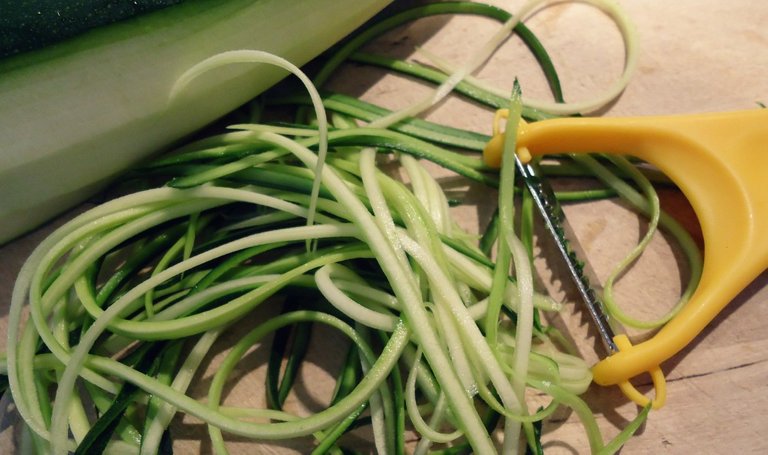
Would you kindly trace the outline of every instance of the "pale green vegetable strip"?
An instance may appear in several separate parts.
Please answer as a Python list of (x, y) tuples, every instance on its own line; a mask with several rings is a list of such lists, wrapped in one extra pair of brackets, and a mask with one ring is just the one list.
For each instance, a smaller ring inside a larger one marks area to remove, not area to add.
[[(611, 160), (621, 169), (628, 173), (637, 184), (646, 197), (646, 203), (651, 214), (646, 233), (640, 241), (613, 270), (605, 282), (603, 292), (603, 300), (610, 314), (623, 323), (634, 327), (651, 328), (661, 325), (669, 319), (662, 319), (656, 322), (652, 321), (645, 324), (641, 321), (631, 318), (619, 308), (613, 295), (614, 283), (624, 272), (630, 264), (638, 258), (653, 238), (656, 232), (660, 216), (660, 204), (658, 195), (648, 180), (633, 166), (624, 157), (612, 157)], [(674, 315), (675, 311), (669, 313), (669, 317)]]
[[(386, 237), (388, 244), (392, 246), (394, 252), (402, 268), (408, 267), (408, 262), (400, 246), (397, 237), (395, 222), (390, 212), (388, 203), (377, 181), (375, 161), (376, 151), (371, 148), (365, 148), (360, 153), (360, 171), (364, 189), (375, 217), (374, 219), (383, 235)], [(414, 286), (416, 285), (413, 281), (410, 285)]]
[(413, 425), (422, 437), (428, 440), (440, 443), (446, 443), (454, 440), (461, 436), (461, 432), (457, 430), (451, 433), (441, 433), (431, 428), (424, 420), (419, 412), (418, 405), (416, 398), (416, 379), (418, 375), (421, 355), (421, 352), (417, 350), (416, 361), (410, 371), (406, 381), (405, 393), (406, 401), (406, 409)]
[(285, 69), (297, 77), (302, 82), (310, 97), (315, 111), (319, 136), (319, 146), (318, 159), (314, 169), (315, 177), (312, 188), (307, 224), (312, 225), (314, 221), (317, 200), (319, 193), (323, 166), (327, 155), (328, 143), (328, 122), (322, 100), (316, 88), (310, 79), (296, 66), (283, 58), (267, 52), (254, 50), (238, 50), (219, 53), (201, 62), (191, 68), (179, 78), (172, 89), (171, 94), (172, 99), (190, 82), (200, 75), (212, 69), (236, 63), (267, 63)]
[(408, 117), (413, 117), (437, 104), (450, 94), (456, 85), (482, 65), (495, 51), (498, 46), (509, 36), (516, 25), (532, 11), (547, 0), (535, 0), (525, 3), (519, 11), (508, 21), (498, 28), (497, 32), (479, 49), (471, 54), (471, 58), (454, 72), (444, 81), (428, 96), (403, 109), (394, 112), (371, 123), (370, 127), (386, 127), (404, 119)]
[(620, 451), (622, 447), (636, 431), (638, 431), (645, 422), (652, 405), (647, 405), (638, 413), (637, 417), (630, 422), (615, 438), (599, 450), (597, 455), (611, 455)]
[[(676, 305), (665, 315), (655, 321), (636, 321), (626, 320), (627, 326), (637, 323), (640, 327), (647, 326), (655, 327), (667, 320), (671, 319), (688, 300), (697, 287), (702, 274), (703, 261), (701, 252), (689, 233), (669, 215), (661, 211), (658, 223), (668, 232), (674, 236), (688, 260), (690, 277), (688, 283)], [(572, 158), (589, 169), (595, 176), (614, 188), (622, 198), (647, 215), (653, 216), (652, 207), (649, 206), (647, 198), (642, 196), (639, 192), (614, 175), (604, 166), (593, 157), (586, 155), (576, 154)]]
[[(524, 245), (514, 232), (515, 220), (514, 200), (516, 141), (518, 124), (521, 118), (522, 106), (519, 86), (516, 81), (510, 101), (509, 113), (506, 125), (502, 162), (499, 198), (499, 246), (500, 254), (505, 254), (503, 249), (509, 251), (517, 279), (519, 304), (516, 323), (516, 348), (514, 352), (513, 365), (512, 386), (519, 401), (524, 403), (529, 354), (531, 350), (533, 318), (533, 278), (530, 261)], [(512, 419), (507, 419), (506, 433), (515, 435), (519, 434), (519, 425), (513, 425)], [(517, 414), (527, 414), (528, 410), (525, 406), (514, 410)], [(513, 451), (514, 449), (505, 437), (505, 450)], [(498, 319), (498, 305), (493, 315)], [(531, 427), (526, 427), (527, 433), (532, 431)], [(495, 338), (490, 340), (495, 343)]]
[(473, 371), (471, 367), (469, 358), (464, 348), (462, 336), (455, 336), (461, 332), (454, 319), (450, 317), (446, 308), (441, 305), (434, 305), (432, 311), (435, 318), (435, 326), (443, 340), (444, 339), (453, 363), (455, 369), (467, 393), (472, 396), (476, 394), (476, 379)]
[[(393, 453), (395, 446), (395, 433), (393, 401), (390, 389), (386, 381), (383, 381), (381, 387), (373, 394), (369, 398), (368, 402), (374, 439), (374, 443), (377, 453)], [(362, 345), (358, 344), (357, 347), (362, 348), (363, 354), (360, 358), (361, 367), (363, 376), (369, 374), (370, 366), (376, 359), (369, 346), (371, 344), (364, 341), (370, 338), (370, 334), (368, 329), (356, 322), (356, 331), (352, 333), (361, 337), (364, 342)]]
[[(523, 97), (521, 102), (527, 107), (552, 114), (565, 115), (592, 112), (603, 107), (618, 97), (628, 84), (637, 67), (639, 55), (638, 47), (639, 39), (636, 29), (626, 12), (615, 2), (608, 0), (574, 0), (577, 2), (589, 4), (599, 9), (612, 18), (622, 35), (625, 49), (625, 62), (622, 74), (602, 95), (586, 101), (557, 103), (548, 101), (530, 99)], [(448, 74), (457, 75), (465, 71), (462, 67), (454, 65), (439, 56), (419, 47), (418, 52), (425, 57), (433, 64)], [(529, 13), (540, 10), (539, 6), (563, 3), (558, 0), (535, 0), (525, 4), (514, 18), (504, 25), (504, 29), (511, 30), (517, 22), (517, 17), (524, 19)], [(473, 70), (465, 72), (462, 79), (482, 90), (502, 98), (506, 98), (508, 93), (471, 76)], [(494, 37), (494, 44), (499, 41)]]
[[(427, 272), (436, 305), (445, 305), (456, 322), (459, 333), (463, 340), (476, 354), (482, 368), (501, 397), (505, 406), (515, 411), (520, 412), (521, 404), (513, 390), (511, 384), (499, 365), (494, 355), (448, 278), (434, 260), (420, 245), (409, 238), (401, 235), (400, 242), (412, 258)], [(505, 442), (507, 437), (511, 437), (516, 446), (519, 434), (510, 433), (505, 434)], [(446, 396), (451, 399), (450, 392), (446, 392)]]
[(339, 289), (333, 281), (331, 275), (334, 266), (330, 264), (322, 267), (315, 273), (315, 279), (318, 289), (331, 304), (348, 316), (356, 321), (369, 327), (390, 332), (394, 329), (399, 319), (392, 315), (386, 314), (364, 307), (350, 298)]
[[(170, 386), (179, 393), (184, 393), (191, 383), (194, 376), (201, 364), (205, 355), (209, 352), (222, 330), (214, 330), (205, 333), (199, 338), (185, 359), (177, 374)], [(163, 433), (169, 424), (177, 409), (170, 404), (162, 401), (155, 397), (150, 398), (159, 403), (159, 407), (150, 424), (143, 433), (140, 450), (140, 455), (153, 455), (157, 453)]]
[[(155, 275), (167, 267), (169, 263), (173, 260), (182, 249), (186, 249), (186, 237), (181, 237), (171, 246), (153, 269), (152, 274)], [(155, 314), (154, 299), (154, 288), (146, 293), (144, 297), (145, 307), (145, 311), (148, 318), (154, 318)]]

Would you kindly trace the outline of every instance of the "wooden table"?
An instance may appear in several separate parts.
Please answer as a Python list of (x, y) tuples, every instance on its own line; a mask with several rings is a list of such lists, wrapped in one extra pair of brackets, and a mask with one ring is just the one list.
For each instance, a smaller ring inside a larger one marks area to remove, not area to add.
[[(621, 97), (598, 114), (610, 116), (704, 112), (757, 107), (757, 102), (768, 102), (768, 3), (748, 0), (719, 1), (715, 0), (622, 0), (640, 34), (640, 58), (637, 72)], [(768, 318), (768, 274), (764, 273), (724, 310), (700, 337), (680, 355), (663, 365), (668, 381), (668, 404), (661, 410), (653, 411), (639, 435), (626, 444), (623, 454), (768, 453), (768, 334), (763, 325)], [(606, 87), (620, 74), (624, 59), (619, 33), (605, 16), (585, 4), (568, 4), (545, 9), (527, 21), (553, 55), (568, 100), (585, 100)], [(644, 226), (636, 216), (615, 201), (604, 201), (565, 208), (598, 275), (605, 279), (614, 264), (634, 245)], [(618, 296), (632, 314), (658, 315), (673, 302), (684, 283), (685, 272), (674, 247), (660, 237), (618, 286)], [(414, 46), (421, 46), (456, 62), (467, 58), (467, 52), (494, 31), (495, 23), (475, 18), (433, 18), (391, 33), (377, 48), (401, 56), (412, 55)], [(345, 91), (394, 108), (418, 99), (423, 86), (372, 70), (345, 71), (334, 84)], [(501, 87), (510, 87), (514, 76), (519, 77), (525, 96), (547, 96), (546, 83), (531, 58), (517, 40), (512, 40), (479, 74)], [(0, 332), (5, 333), (5, 320), (14, 276), (32, 247), (52, 228), (54, 224), (0, 248)], [(596, 412), (605, 437), (613, 436), (637, 411), (616, 389), (593, 386), (584, 397)], [(589, 447), (577, 418), (564, 410), (545, 426), (546, 453), (586, 453)], [(432, 119), (487, 133), (492, 114), (457, 100), (451, 100), (428, 115)], [(596, 360), (593, 337), (575, 307), (568, 306), (555, 322), (566, 325), (587, 359)], [(468, 204), (456, 209), (457, 220), (475, 231), (488, 214), (487, 193), (469, 193)], [(542, 273), (542, 285), (559, 294), (563, 276), (551, 271), (551, 264), (542, 258), (536, 261)], [(690, 219), (676, 193), (665, 198), (679, 204), (670, 210), (685, 219)], [(515, 12), (522, 1), (497, 2)], [(234, 444), (233, 452), (251, 453), (245, 444)], [(3, 432), (3, 454), (9, 449), (8, 429)], [(322, 369), (307, 374), (323, 375)], [(191, 442), (188, 448), (201, 449)]]

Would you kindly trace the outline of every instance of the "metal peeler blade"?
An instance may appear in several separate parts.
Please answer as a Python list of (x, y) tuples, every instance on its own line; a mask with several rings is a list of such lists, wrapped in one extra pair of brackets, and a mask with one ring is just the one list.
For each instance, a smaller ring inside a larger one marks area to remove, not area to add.
[(620, 351), (614, 341), (615, 333), (609, 321), (609, 317), (604, 310), (600, 295), (593, 286), (593, 283), (599, 283), (594, 272), (587, 261), (583, 250), (579, 244), (577, 238), (572, 231), (560, 204), (547, 180), (541, 176), (539, 169), (535, 163), (524, 163), (516, 156), (515, 161), (516, 167), (533, 199), (534, 203), (544, 222), (545, 227), (556, 244), (558, 252), (566, 264), (569, 275), (594, 323), (601, 340), (609, 355)]

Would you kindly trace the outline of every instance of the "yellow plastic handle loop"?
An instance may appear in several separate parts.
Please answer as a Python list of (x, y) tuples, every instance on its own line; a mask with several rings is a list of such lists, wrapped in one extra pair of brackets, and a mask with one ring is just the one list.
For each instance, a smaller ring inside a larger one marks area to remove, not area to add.
[[(519, 126), (518, 147), (525, 148), (534, 156), (559, 153), (587, 153), (600, 152), (635, 156), (656, 166), (678, 185), (693, 207), (702, 229), (705, 253), (700, 283), (686, 306), (653, 337), (607, 357), (593, 367), (594, 381), (602, 385), (620, 384), (644, 372), (652, 371), (689, 344), (735, 296), (768, 267), (768, 119), (768, 108), (725, 113), (631, 118), (571, 118), (547, 120)], [(485, 158), (488, 165), (499, 164), (500, 157), (493, 156), (494, 148), (488, 147)]]
[[(666, 382), (664, 374), (660, 367), (656, 366), (647, 372), (651, 377), (655, 393), (653, 401), (635, 388), (633, 384), (628, 380), (620, 382), (617, 384), (620, 389), (627, 398), (642, 407), (644, 407), (651, 403), (653, 409), (659, 409), (665, 404), (666, 398)], [(631, 349), (632, 345), (628, 337), (622, 333), (613, 338), (614, 342), (619, 349), (619, 351)]]
[[(508, 117), (509, 112), (508, 109), (498, 109), (495, 114), (492, 126), (492, 136), (484, 148), (483, 155), (484, 162), (489, 166), (493, 168), (497, 168), (501, 167), (501, 163), (505, 136), (501, 126)], [(532, 158), (526, 147), (520, 147), (516, 152), (523, 162), (529, 162)], [(518, 124), (520, 129), (525, 128), (528, 124), (524, 119), (520, 119)]]
[(508, 109), (498, 109), (495, 114), (493, 123), (492, 128), (492, 132), (494, 138), (498, 136), (502, 133), (501, 127), (502, 121), (508, 118), (509, 113)]

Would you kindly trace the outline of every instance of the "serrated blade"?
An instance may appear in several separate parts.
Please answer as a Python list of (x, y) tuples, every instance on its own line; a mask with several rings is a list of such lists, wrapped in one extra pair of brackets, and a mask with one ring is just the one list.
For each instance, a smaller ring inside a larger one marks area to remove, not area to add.
[(570, 229), (565, 215), (550, 185), (541, 174), (537, 166), (532, 163), (524, 163), (516, 156), (516, 166), (536, 206), (544, 221), (545, 227), (550, 234), (557, 246), (558, 252), (565, 262), (569, 275), (589, 313), (602, 340), (609, 354), (613, 354), (619, 350), (614, 341), (615, 333), (609, 322), (601, 300), (592, 283), (598, 283), (595, 276), (590, 267), (576, 237)]

